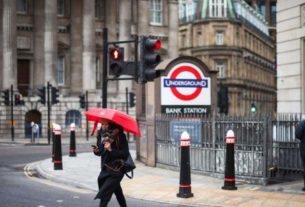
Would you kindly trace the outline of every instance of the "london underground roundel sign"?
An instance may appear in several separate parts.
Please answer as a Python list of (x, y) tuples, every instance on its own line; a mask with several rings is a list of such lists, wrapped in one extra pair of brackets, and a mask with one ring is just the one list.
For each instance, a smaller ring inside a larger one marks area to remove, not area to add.
[(211, 105), (211, 82), (209, 77), (205, 77), (201, 70), (195, 65), (191, 63), (181, 63), (176, 65), (171, 69), (166, 77), (161, 77), (161, 105), (168, 105), (166, 106), (175, 105), (175, 106), (180, 105), (196, 106)]

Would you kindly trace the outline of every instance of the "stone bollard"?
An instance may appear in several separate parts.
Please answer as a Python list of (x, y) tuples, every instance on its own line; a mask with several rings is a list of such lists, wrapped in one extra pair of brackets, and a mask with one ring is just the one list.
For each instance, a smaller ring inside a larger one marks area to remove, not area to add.
[(70, 143), (69, 156), (71, 157), (75, 157), (76, 155), (76, 146), (75, 131), (75, 124), (73, 123), (71, 123), (70, 128)]
[(55, 124), (53, 124), (54, 134), (55, 135), (54, 140), (54, 170), (61, 170), (63, 169), (62, 164), (62, 158), (61, 141), (61, 127), (59, 125)]
[(191, 139), (189, 135), (185, 130), (181, 135), (180, 144), (181, 150), (181, 154), (180, 173), (180, 181), (179, 192), (176, 197), (185, 198), (193, 197), (193, 193), (191, 193), (191, 183), (190, 164), (190, 143)]
[(227, 134), (226, 135), (226, 161), (225, 168), (224, 185), (222, 188), (222, 189), (227, 190), (237, 190), (237, 188), (235, 185), (235, 173), (234, 154), (234, 150), (235, 138), (236, 138), (234, 133), (233, 130), (228, 130)]

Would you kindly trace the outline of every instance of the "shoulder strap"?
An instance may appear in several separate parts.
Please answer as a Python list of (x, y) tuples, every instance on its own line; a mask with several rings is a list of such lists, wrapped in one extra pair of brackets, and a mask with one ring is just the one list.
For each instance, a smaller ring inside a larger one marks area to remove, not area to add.
[(131, 175), (127, 175), (129, 174), (127, 173), (124, 174), (130, 179), (134, 178), (133, 177), (133, 170), (131, 170)]

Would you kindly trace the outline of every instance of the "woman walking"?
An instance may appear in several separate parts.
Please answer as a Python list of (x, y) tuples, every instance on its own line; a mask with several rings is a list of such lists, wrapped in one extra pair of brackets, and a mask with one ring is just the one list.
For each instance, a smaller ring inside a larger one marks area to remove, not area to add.
[(103, 128), (99, 130), (97, 138), (97, 147), (93, 149), (94, 154), (101, 156), (101, 171), (98, 177), (98, 181), (99, 191), (94, 199), (100, 199), (100, 207), (106, 207), (111, 198), (111, 197), (114, 192), (121, 207), (127, 207), (126, 202), (120, 183), (124, 175), (124, 173), (121, 168), (124, 160), (126, 160), (129, 154), (129, 149), (127, 140), (122, 128), (122, 127), (113, 123), (104, 121), (103, 123)]

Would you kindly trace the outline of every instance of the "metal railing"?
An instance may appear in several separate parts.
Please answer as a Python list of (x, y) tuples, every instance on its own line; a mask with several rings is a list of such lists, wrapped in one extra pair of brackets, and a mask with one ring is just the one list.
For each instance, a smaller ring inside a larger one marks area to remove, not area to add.
[(294, 137), (294, 128), (301, 118), (301, 115), (278, 115), (277, 117), (265, 116), (234, 117), (226, 116), (192, 117), (177, 117), (162, 115), (156, 115), (156, 156), (157, 164), (168, 166), (174, 168), (178, 168), (180, 164), (180, 154), (179, 141), (182, 131), (188, 131), (192, 139), (190, 151), (190, 156), (191, 168), (193, 172), (220, 177), (224, 175), (225, 161), (225, 137), (226, 133), (229, 129), (233, 130), (236, 136), (235, 153), (235, 171), (236, 177), (248, 181), (252, 183), (267, 184), (272, 174), (272, 170), (283, 171), (286, 173), (293, 170), (302, 171), (302, 164), (300, 159), (298, 141)]

